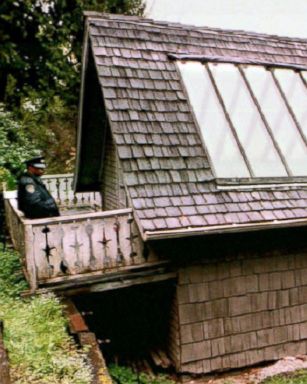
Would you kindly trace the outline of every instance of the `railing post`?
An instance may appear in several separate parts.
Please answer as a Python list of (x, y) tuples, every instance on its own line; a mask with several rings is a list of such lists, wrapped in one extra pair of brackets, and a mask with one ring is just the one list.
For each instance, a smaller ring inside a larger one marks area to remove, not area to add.
[(6, 225), (10, 234), (11, 240), (13, 244), (15, 249), (20, 250), (19, 247), (18, 230), (19, 232), (18, 223), (19, 219), (17, 213), (13, 208), (11, 200), (9, 197), (4, 196), (5, 217)]
[(37, 277), (36, 266), (34, 256), (34, 243), (32, 225), (30, 224), (25, 224), (24, 237), (25, 235), (25, 245), (24, 249), (26, 261), (26, 267), (28, 275), (29, 283), (31, 292), (35, 292), (38, 286), (37, 283)]

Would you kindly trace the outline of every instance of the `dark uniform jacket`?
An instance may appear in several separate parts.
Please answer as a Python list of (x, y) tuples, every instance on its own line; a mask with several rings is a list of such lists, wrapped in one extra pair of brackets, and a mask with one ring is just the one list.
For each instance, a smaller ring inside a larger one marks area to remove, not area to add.
[(18, 208), (25, 213), (26, 218), (42, 218), (46, 217), (59, 216), (59, 210), (54, 199), (46, 188), (42, 181), (40, 177), (33, 175), (29, 173), (25, 173), (19, 180), (18, 191)]

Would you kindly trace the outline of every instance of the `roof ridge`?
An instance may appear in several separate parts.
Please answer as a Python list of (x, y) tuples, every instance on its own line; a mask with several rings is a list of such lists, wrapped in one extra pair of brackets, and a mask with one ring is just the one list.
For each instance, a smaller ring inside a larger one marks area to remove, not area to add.
[(155, 20), (151, 18), (147, 18), (142, 16), (134, 16), (118, 14), (103, 13), (99, 12), (89, 11), (85, 11), (84, 16), (89, 20), (109, 20), (121, 22), (132, 23), (145, 24), (163, 28), (167, 27), (170, 28), (191, 29), (198, 32), (208, 32), (221, 33), (238, 37), (242, 36), (247, 37), (252, 37), (260, 39), (270, 39), (276, 41), (285, 41), (288, 43), (303, 43), (307, 44), (307, 39), (305, 38), (284, 36), (256, 32), (239, 29), (226, 29), (213, 27), (203, 26), (199, 26), (191, 24), (185, 24), (177, 22)]

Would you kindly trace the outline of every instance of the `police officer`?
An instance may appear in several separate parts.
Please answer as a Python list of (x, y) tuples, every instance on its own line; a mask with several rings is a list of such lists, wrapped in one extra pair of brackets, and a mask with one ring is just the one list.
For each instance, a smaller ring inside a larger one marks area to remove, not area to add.
[(46, 167), (43, 156), (38, 156), (25, 161), (27, 171), (20, 177), (18, 185), (18, 208), (24, 213), (26, 217), (31, 219), (48, 217), (59, 216), (59, 210), (54, 199), (45, 186), (40, 178), (43, 174)]

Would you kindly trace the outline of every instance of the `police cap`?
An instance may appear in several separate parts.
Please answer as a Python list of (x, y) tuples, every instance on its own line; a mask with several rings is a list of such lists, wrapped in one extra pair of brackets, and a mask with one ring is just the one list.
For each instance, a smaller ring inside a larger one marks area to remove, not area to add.
[(46, 168), (45, 159), (44, 161), (44, 156), (40, 155), (31, 158), (25, 161), (25, 163), (27, 167), (30, 166), (41, 169), (45, 169)]

